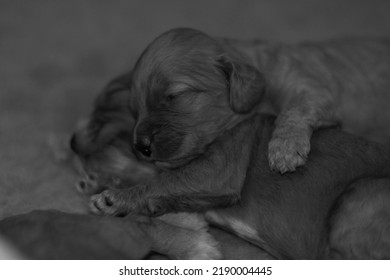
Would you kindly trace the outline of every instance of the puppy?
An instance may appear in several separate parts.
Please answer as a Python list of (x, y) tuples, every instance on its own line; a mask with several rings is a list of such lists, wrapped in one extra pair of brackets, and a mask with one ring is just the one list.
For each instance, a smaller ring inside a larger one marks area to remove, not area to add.
[[(145, 183), (157, 176), (158, 170), (153, 164), (137, 159), (132, 150), (132, 128), (136, 123), (127, 106), (130, 90), (131, 72), (111, 81), (95, 101), (94, 109), (89, 119), (82, 121), (70, 141), (70, 146), (77, 155), (75, 163), (77, 170), (81, 176), (81, 180), (77, 184), (77, 190), (87, 197), (101, 192), (109, 187), (119, 189), (128, 188), (139, 183)], [(140, 228), (150, 241), (152, 251), (174, 259), (218, 259), (222, 257), (219, 247), (213, 236), (208, 233), (208, 225), (205, 221), (203, 216), (195, 213), (179, 213), (177, 214), (169, 214), (156, 218), (150, 218), (138, 216), (130, 216), (125, 218), (135, 229)], [(97, 223), (92, 220), (87, 222), (93, 225)], [(71, 254), (75, 252), (65, 252)]]
[(0, 222), (0, 232), (8, 243), (1, 242), (2, 249), (6, 249), (0, 256), (4, 259), (139, 259), (147, 257), (151, 251), (156, 252), (172, 258), (189, 259), (201, 259), (220, 258), (219, 252), (212, 246), (215, 242), (210, 235), (206, 233), (207, 225), (201, 216), (194, 214), (170, 214), (161, 219), (133, 216), (123, 218), (111, 217), (101, 217), (83, 214), (74, 214), (51, 210), (39, 210), (25, 214), (8, 217)]
[[(358, 231), (354, 232), (353, 240), (342, 229), (352, 227), (351, 218), (355, 215), (354, 211), (345, 211), (353, 204), (365, 206), (359, 188), (365, 193), (371, 183), (376, 181), (371, 176), (390, 176), (390, 153), (380, 146), (349, 135), (334, 129), (323, 130), (316, 132), (312, 140), (313, 150), (307, 165), (295, 173), (283, 176), (270, 172), (267, 167), (267, 144), (272, 135), (273, 127), (272, 117), (256, 116), (240, 123), (204, 148), (206, 153), (193, 158), (182, 166), (172, 169), (158, 170), (157, 174), (147, 182), (121, 189), (111, 188), (91, 197), (91, 208), (97, 214), (122, 215), (129, 213), (139, 213), (149, 215), (160, 215), (168, 212), (185, 211), (208, 211), (206, 217), (211, 223), (229, 230), (263, 248), (277, 258), (339, 258), (352, 256), (349, 252), (354, 252), (354, 258), (367, 258), (371, 257), (388, 258), (386, 244), (388, 203), (376, 204), (377, 198), (382, 197), (383, 201), (389, 201), (387, 178), (369, 200), (370, 205), (377, 205), (371, 215), (366, 207), (357, 207), (360, 213), (367, 213), (366, 218), (359, 221), (359, 225), (366, 230), (365, 223), (369, 223), (376, 214), (385, 215), (375, 223), (369, 224), (368, 231), (380, 237), (374, 252), (362, 250), (355, 253), (356, 244), (365, 249), (368, 240)], [(352, 196), (343, 196), (344, 201), (338, 199), (346, 189), (351, 189)], [(340, 206), (334, 207), (336, 202), (340, 202)], [(369, 235), (372, 240), (376, 237)]]
[(390, 259), (390, 249), (389, 237), (390, 219), (390, 209), (389, 205), (390, 197), (390, 179), (388, 178), (365, 179), (354, 183), (354, 187), (338, 202), (330, 223), (334, 225), (330, 235), (330, 244), (332, 244), (332, 257), (336, 259)]
[[(91, 197), (91, 210), (97, 214), (114, 215), (124, 215), (128, 212), (156, 216), (169, 212), (188, 211), (207, 211), (206, 216), (209, 222), (228, 230), (264, 249), (276, 258), (300, 259), (323, 258), (389, 258), (388, 238), (389, 202), (390, 153), (381, 146), (350, 135), (335, 129), (324, 129), (315, 133), (312, 139), (312, 155), (305, 166), (292, 174), (281, 175), (271, 172), (267, 167), (267, 157), (268, 143), (274, 130), (273, 119), (266, 116), (254, 116), (241, 122), (207, 145), (194, 148), (196, 153), (177, 158), (173, 169), (172, 161), (158, 163), (160, 167), (153, 171), (155, 175), (136, 185), (118, 189), (116, 185), (110, 186), (109, 181), (105, 186), (106, 190)], [(72, 146), (83, 158), (82, 144), (92, 128), (87, 126), (85, 131), (80, 131), (73, 136)], [(87, 146), (94, 151), (99, 151), (92, 143), (102, 148), (97, 139), (88, 138), (90, 142)], [(100, 153), (122, 139), (117, 137), (111, 139)], [(170, 246), (164, 247), (169, 249), (172, 244), (195, 244), (173, 238)], [(189, 123), (188, 113), (175, 116), (185, 123)], [(160, 132), (172, 136), (171, 124), (167, 123), (164, 130)], [(88, 167), (88, 159), (93, 161), (94, 153), (84, 157), (83, 161)], [(163, 117), (163, 112), (176, 111), (173, 106), (170, 110), (154, 113)], [(370, 240), (376, 240), (375, 246), (371, 246)], [(128, 95), (133, 98), (134, 92), (128, 91)], [(175, 152), (173, 148), (165, 147), (168, 151)], [(114, 125), (107, 119), (107, 126)], [(128, 150), (117, 149), (125, 154)], [(187, 138), (184, 130), (182, 140)], [(114, 174), (119, 177), (123, 171)], [(141, 95), (136, 98), (148, 98)], [(171, 103), (178, 106), (182, 103)], [(145, 102), (140, 100), (138, 104)]]
[(70, 141), (71, 149), (78, 155), (78, 171), (83, 174), (83, 179), (78, 184), (79, 191), (87, 195), (94, 194), (103, 190), (106, 186), (117, 187), (126, 187), (137, 183), (146, 181), (154, 176), (156, 172), (154, 165), (149, 164), (145, 161), (141, 162), (135, 156), (131, 145), (132, 139), (132, 128), (135, 124), (134, 118), (128, 108), (129, 96), (131, 81), (131, 73), (128, 73), (115, 79), (109, 83), (95, 101), (93, 112), (89, 118), (79, 122), (77, 129)]
[[(193, 29), (174, 29), (163, 34), (153, 41), (141, 55), (134, 68), (133, 95), (130, 105), (138, 120), (134, 135), (136, 148), (148, 159), (158, 164), (163, 163), (169, 167), (181, 164), (180, 159), (188, 155), (201, 154), (199, 147), (203, 147), (225, 131), (255, 112), (277, 114), (276, 124), (268, 149), (269, 165), (282, 173), (294, 170), (305, 163), (310, 151), (310, 140), (313, 130), (325, 126), (341, 124), (344, 130), (382, 143), (390, 144), (390, 112), (387, 107), (390, 102), (390, 40), (380, 39), (342, 39), (316, 43), (304, 43), (293, 45), (270, 43), (256, 40), (248, 41), (214, 38)], [(176, 116), (187, 115), (183, 120)], [(138, 98), (141, 94), (147, 98)]]
[[(329, 234), (336, 235), (332, 240), (345, 240), (346, 236), (332, 224), (329, 218), (333, 212), (336, 221), (341, 220), (348, 225), (352, 211), (348, 213), (340, 213), (333, 206), (347, 189), (354, 189), (356, 184), (364, 185), (364, 181), (377, 176), (387, 178), (380, 191), (369, 204), (375, 205), (378, 197), (384, 196), (384, 200), (390, 202), (390, 197), (387, 191), (390, 186), (386, 183), (390, 177), (390, 153), (380, 146), (334, 129), (322, 130), (315, 133), (312, 139), (312, 154), (306, 166), (298, 170), (293, 174), (281, 175), (271, 172), (267, 167), (267, 145), (273, 131), (272, 120), (262, 117), (255, 117), (241, 123), (210, 145), (206, 153), (183, 166), (161, 172), (155, 180), (126, 189), (109, 189), (91, 198), (91, 206), (94, 212), (107, 215), (114, 215), (128, 213), (137, 213), (157, 216), (168, 212), (187, 211), (209, 211), (206, 215), (209, 222), (229, 230), (264, 249), (274, 257), (282, 259), (305, 259), (334, 258), (334, 252), (338, 252), (338, 256), (347, 256), (349, 251), (355, 251), (354, 247), (337, 246), (345, 242), (329, 243)], [(389, 203), (384, 203), (374, 209), (376, 214), (360, 215), (368, 219), (360, 222), (362, 227), (366, 224), (371, 228), (368, 232), (377, 233), (378, 251), (363, 251), (356, 253), (355, 258), (368, 258), (374, 256), (381, 258), (390, 258), (389, 251), (386, 245), (389, 240), (388, 223), (371, 223), (374, 215), (385, 215), (381, 221), (389, 221)], [(357, 202), (346, 199), (341, 209), (355, 203), (363, 207), (359, 213), (364, 213), (371, 208), (364, 207), (366, 202), (362, 198)], [(362, 239), (358, 230), (354, 234), (356, 239)], [(364, 188), (369, 188), (369, 184), (365, 184)], [(348, 244), (355, 245), (352, 240)]]

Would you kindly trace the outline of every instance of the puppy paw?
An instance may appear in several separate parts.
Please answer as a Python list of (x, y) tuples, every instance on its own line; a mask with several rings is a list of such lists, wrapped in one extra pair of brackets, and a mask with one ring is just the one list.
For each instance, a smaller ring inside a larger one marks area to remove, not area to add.
[(299, 132), (290, 132), (292, 133), (274, 134), (274, 135), (269, 143), (268, 150), (268, 158), (271, 169), (283, 173), (295, 171), (297, 167), (304, 165), (310, 151), (310, 137), (305, 136), (308, 134), (304, 133), (300, 134)]
[(108, 189), (98, 194), (91, 196), (89, 206), (90, 209), (93, 213), (101, 215), (122, 216), (129, 214), (137, 214), (150, 215), (149, 207), (147, 203), (147, 199), (143, 197), (144, 186), (140, 185), (141, 186), (136, 186), (125, 189)]
[[(117, 190), (110, 189), (102, 192), (98, 194), (91, 196), (90, 200), (89, 207), (92, 213), (100, 215), (122, 216), (128, 213), (128, 207), (126, 207), (126, 199), (123, 195), (121, 191)], [(127, 202), (129, 205), (130, 201)]]

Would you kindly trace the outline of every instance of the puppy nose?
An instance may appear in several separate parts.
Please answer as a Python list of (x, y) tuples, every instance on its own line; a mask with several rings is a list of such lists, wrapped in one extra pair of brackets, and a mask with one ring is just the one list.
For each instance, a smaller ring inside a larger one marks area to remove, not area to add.
[(140, 152), (146, 157), (150, 157), (152, 152), (151, 151), (151, 140), (150, 138), (146, 136), (141, 136), (143, 137), (138, 138), (136, 144), (135, 143), (135, 148)]
[(70, 147), (74, 153), (75, 152), (77, 155), (79, 152), (77, 145), (76, 136), (73, 134), (71, 138), (69, 143), (70, 145)]

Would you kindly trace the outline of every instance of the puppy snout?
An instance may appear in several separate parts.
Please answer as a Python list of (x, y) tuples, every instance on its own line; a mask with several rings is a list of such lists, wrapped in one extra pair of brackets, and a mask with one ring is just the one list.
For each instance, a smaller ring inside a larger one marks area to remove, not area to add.
[(137, 137), (137, 140), (135, 144), (135, 148), (140, 152), (141, 152), (143, 156), (150, 158), (152, 153), (151, 148), (151, 138), (147, 136), (140, 136), (142, 137)]

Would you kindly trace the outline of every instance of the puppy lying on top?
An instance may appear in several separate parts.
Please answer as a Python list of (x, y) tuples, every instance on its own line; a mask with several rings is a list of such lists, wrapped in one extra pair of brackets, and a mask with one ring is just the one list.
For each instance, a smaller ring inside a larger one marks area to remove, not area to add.
[[(259, 112), (277, 114), (276, 124), (268, 148), (268, 158), (271, 167), (283, 173), (294, 170), (305, 163), (310, 150), (310, 138), (313, 131), (319, 127), (337, 124), (342, 124), (343, 130), (383, 143), (390, 144), (390, 112), (387, 107), (390, 102), (390, 40), (370, 39), (343, 39), (317, 43), (305, 43), (293, 45), (270, 43), (263, 41), (243, 41), (211, 37), (201, 32), (190, 29), (174, 29), (161, 35), (148, 46), (139, 59), (134, 69), (134, 99), (131, 103), (132, 109), (142, 121), (144, 112), (153, 110), (152, 106), (175, 103), (182, 103), (180, 113), (192, 115), (191, 123), (177, 122), (173, 119), (169, 123), (187, 131), (186, 139), (181, 139), (189, 146), (202, 146), (226, 129), (230, 128), (252, 113)], [(177, 140), (164, 139), (157, 133), (151, 142), (149, 138), (155, 134), (145, 136), (149, 124), (140, 122), (137, 144), (144, 146), (144, 154), (157, 161), (161, 151), (157, 146), (166, 140), (173, 142)], [(160, 93), (158, 99), (138, 104), (138, 95), (156, 96), (156, 92)], [(149, 119), (157, 129), (160, 124), (159, 116), (155, 115)], [(203, 110), (204, 104), (208, 104), (211, 114)], [(171, 147), (177, 147), (176, 143), (172, 143)], [(165, 119), (170, 114), (164, 114)]]
[[(232, 120), (242, 118), (239, 114), (231, 113), (229, 118), (223, 117), (229, 108), (227, 99), (217, 104), (210, 102), (206, 95), (198, 99), (195, 95), (186, 95), (167, 98), (166, 92), (149, 89), (144, 92), (134, 91), (134, 87), (125, 86), (123, 82), (117, 86), (129, 97), (131, 110), (126, 112), (124, 103), (108, 90), (96, 104), (97, 109), (88, 123), (77, 131), (71, 141), (72, 148), (79, 156), (86, 170), (98, 170), (80, 185), (87, 194), (98, 192), (90, 200), (91, 210), (98, 214), (110, 215), (141, 214), (149, 216), (158, 216), (166, 213), (183, 211), (196, 212), (206, 212), (206, 217), (211, 224), (223, 228), (264, 249), (275, 258), (284, 259), (355, 258), (390, 258), (389, 238), (390, 198), (390, 152), (380, 145), (355, 137), (336, 129), (323, 129), (315, 132), (311, 140), (312, 148), (311, 156), (305, 166), (290, 174), (280, 175), (269, 170), (267, 160), (268, 143), (274, 129), (274, 118), (262, 115), (251, 116), (232, 126)], [(134, 161), (131, 157), (131, 140), (128, 136), (134, 125), (135, 145), (143, 158), (153, 159), (152, 164), (143, 162), (138, 163), (150, 169), (141, 176), (137, 185), (128, 184), (132, 172), (125, 172)], [(122, 77), (128, 84), (136, 76), (135, 72)], [(148, 138), (148, 147), (139, 144), (138, 139)], [(118, 120), (126, 120), (128, 125), (118, 129)], [(99, 153), (105, 152), (106, 160), (99, 159)], [(147, 79), (151, 86), (155, 85), (153, 79)], [(116, 150), (106, 149), (107, 143)], [(105, 104), (117, 104), (103, 109)]]

